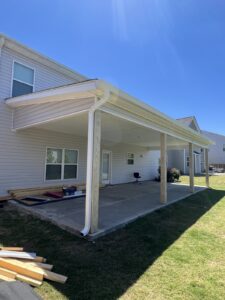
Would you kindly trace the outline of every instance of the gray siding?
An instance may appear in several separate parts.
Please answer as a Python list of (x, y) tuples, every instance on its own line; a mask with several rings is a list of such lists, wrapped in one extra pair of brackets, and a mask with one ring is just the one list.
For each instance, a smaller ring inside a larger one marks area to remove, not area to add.
[(182, 149), (180, 150), (168, 150), (168, 167), (171, 168), (176, 168), (182, 172), (183, 173), (185, 173), (184, 164), (184, 150)]
[[(182, 173), (187, 174), (189, 174), (189, 168), (187, 165), (187, 157), (189, 157), (189, 148), (187, 147), (184, 149), (177, 150), (179, 149), (173, 150), (169, 150), (168, 153), (168, 167), (171, 168), (175, 167), (175, 168), (179, 169)], [(195, 158), (196, 170), (196, 174), (200, 173), (204, 171), (204, 158), (199, 147), (194, 147), (194, 151), (200, 153), (198, 157)], [(185, 153), (184, 151), (185, 149)]]

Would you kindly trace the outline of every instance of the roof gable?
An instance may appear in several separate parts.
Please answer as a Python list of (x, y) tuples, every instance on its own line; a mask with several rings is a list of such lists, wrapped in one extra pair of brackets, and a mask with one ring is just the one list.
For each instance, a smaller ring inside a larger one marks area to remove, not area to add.
[(188, 127), (200, 133), (201, 131), (197, 121), (195, 117), (193, 116), (190, 117), (180, 118), (176, 120)]

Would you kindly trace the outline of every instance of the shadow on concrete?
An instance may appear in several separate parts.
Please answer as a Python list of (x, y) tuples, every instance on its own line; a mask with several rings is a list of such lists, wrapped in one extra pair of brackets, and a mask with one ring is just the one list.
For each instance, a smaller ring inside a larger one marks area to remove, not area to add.
[(49, 223), (38, 220), (30, 216), (22, 217), (10, 211), (2, 212), (0, 218), (0, 235), (1, 243), (5, 245), (25, 245), (28, 249), (35, 250), (40, 255), (47, 257), (49, 262), (55, 264), (55, 271), (68, 275), (69, 279), (65, 285), (51, 283), (54, 288), (58, 290), (69, 299), (100, 299), (115, 300), (125, 293), (168, 247), (174, 243), (183, 233), (225, 196), (225, 191), (219, 190), (206, 190), (174, 204), (154, 212), (140, 219), (124, 228), (98, 240), (94, 243), (79, 239)]

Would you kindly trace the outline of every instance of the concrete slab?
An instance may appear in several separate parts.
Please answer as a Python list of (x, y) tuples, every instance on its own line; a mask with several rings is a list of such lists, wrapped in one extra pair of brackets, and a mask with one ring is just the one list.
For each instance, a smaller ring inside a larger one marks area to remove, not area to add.
[[(160, 186), (158, 182), (146, 181), (141, 183), (132, 183), (108, 186), (100, 190), (99, 223), (99, 230), (97, 233), (89, 236), (93, 239), (105, 234), (125, 225), (130, 222), (155, 210), (185, 198), (191, 195), (189, 186), (178, 184), (168, 184), (168, 202), (166, 205), (160, 204), (159, 200), (160, 196)], [(84, 225), (85, 205), (85, 197), (54, 203), (31, 207), (26, 207), (16, 203), (16, 206), (43, 219), (48, 220), (64, 229), (76, 234), (79, 234)], [(206, 187), (195, 187), (196, 192), (202, 191)]]

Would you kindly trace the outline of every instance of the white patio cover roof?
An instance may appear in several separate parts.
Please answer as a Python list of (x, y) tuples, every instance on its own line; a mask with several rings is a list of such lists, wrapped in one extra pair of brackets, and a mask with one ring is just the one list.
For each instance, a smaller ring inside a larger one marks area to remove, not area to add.
[[(82, 82), (49, 89), (17, 97), (6, 99), (6, 104), (14, 110), (13, 130), (17, 130), (30, 127), (60, 119), (67, 118), (80, 113), (88, 111), (98, 104), (98, 109), (114, 116), (137, 124), (149, 129), (164, 133), (186, 142), (190, 142), (198, 146), (206, 148), (213, 143), (213, 142), (201, 134), (187, 127), (176, 120), (171, 118), (143, 102), (129, 95), (123, 91), (102, 80), (87, 80)], [(105, 102), (101, 102), (101, 98), (107, 93), (111, 96)]]

